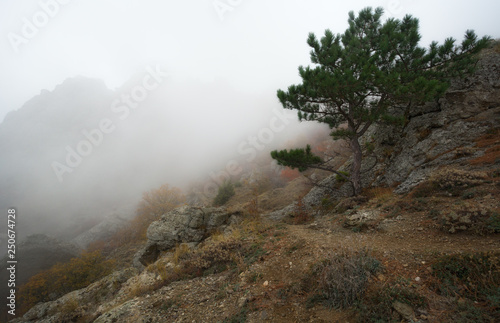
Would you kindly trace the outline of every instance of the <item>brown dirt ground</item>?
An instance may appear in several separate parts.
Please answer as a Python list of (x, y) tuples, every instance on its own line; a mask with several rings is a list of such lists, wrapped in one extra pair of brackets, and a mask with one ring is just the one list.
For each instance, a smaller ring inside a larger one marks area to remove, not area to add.
[[(430, 306), (424, 322), (446, 322), (446, 301), (431, 291), (430, 285), (434, 282), (430, 266), (440, 255), (475, 252), (498, 252), (500, 248), (500, 235), (481, 236), (462, 233), (450, 235), (440, 230), (438, 225), (423, 212), (408, 212), (402, 211), (398, 217), (385, 226), (383, 230), (374, 230), (363, 232), (355, 232), (342, 226), (337, 215), (331, 214), (316, 218), (315, 222), (299, 225), (280, 223), (262, 223), (267, 228), (263, 249), (267, 251), (263, 257), (239, 275), (224, 273), (182, 282), (177, 282), (161, 289), (144, 300), (153, 309), (161, 309), (162, 317), (170, 322), (221, 322), (226, 318), (233, 317), (246, 308), (242, 304), (248, 303), (250, 310), (247, 316), (247, 322), (355, 322), (354, 312), (348, 311), (339, 311), (326, 308), (322, 305), (315, 305), (309, 309), (305, 306), (308, 296), (301, 285), (306, 279), (312, 265), (326, 258), (333, 253), (344, 250), (358, 251), (364, 248), (370, 250), (373, 256), (381, 261), (384, 267), (382, 274), (371, 278), (372, 282), (384, 284), (403, 278), (411, 282), (418, 291), (429, 299)], [(166, 308), (164, 304), (171, 304), (173, 299), (175, 306)], [(443, 203), (453, 203), (454, 199), (439, 203), (444, 207)]]

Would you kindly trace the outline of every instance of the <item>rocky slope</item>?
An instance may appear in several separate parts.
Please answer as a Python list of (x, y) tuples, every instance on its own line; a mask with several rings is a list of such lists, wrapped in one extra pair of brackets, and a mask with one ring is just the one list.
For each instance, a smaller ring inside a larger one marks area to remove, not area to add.
[[(449, 256), (459, 255), (454, 265), (463, 268), (467, 254), (488, 253), (497, 260), (500, 247), (500, 184), (499, 180), (500, 120), (500, 51), (498, 46), (484, 52), (476, 74), (470, 78), (454, 82), (444, 98), (413, 111), (404, 129), (380, 125), (364, 138), (366, 143), (374, 145), (380, 163), (364, 175), (365, 197), (346, 199), (350, 187), (329, 176), (324, 182), (328, 187), (314, 187), (303, 199), (306, 210), (295, 204), (283, 205), (283, 209), (258, 217), (247, 214), (239, 221), (234, 220), (242, 213), (221, 209), (182, 207), (154, 222), (148, 230), (148, 242), (139, 253), (136, 262), (85, 288), (71, 293), (55, 301), (37, 305), (15, 322), (215, 322), (219, 321), (280, 322), (347, 322), (379, 320), (414, 322), (451, 322), (480, 317), (484, 322), (500, 320), (495, 296), (473, 296), (466, 292), (486, 280), (489, 285), (500, 283), (498, 262), (492, 262), (489, 270), (468, 278), (472, 283), (457, 286), (452, 297), (444, 292), (446, 287), (439, 268)], [(335, 309), (325, 307), (325, 295), (317, 292), (326, 289), (324, 276), (317, 276), (319, 268), (332, 277), (352, 267), (353, 263), (343, 262), (331, 272), (324, 271), (330, 260), (368, 258), (373, 268), (350, 273), (343, 282), (364, 281), (362, 291), (354, 295), (357, 303)], [(368, 248), (370, 257), (364, 256)], [(372, 164), (368, 159), (365, 168)]]
[[(454, 80), (443, 98), (412, 110), (407, 123), (404, 128), (380, 124), (370, 129), (361, 140), (365, 146), (373, 146), (378, 162), (369, 157), (363, 159), (364, 171), (362, 175), (363, 187), (378, 186), (388, 186), (395, 187), (395, 193), (407, 193), (439, 168), (448, 165), (460, 165), (471, 169), (469, 161), (485, 155), (485, 147), (477, 147), (476, 138), (500, 127), (500, 53), (498, 42), (496, 47), (483, 51), (475, 74), (465, 79)], [(336, 177), (332, 176), (324, 180), (321, 187), (317, 187), (304, 197), (304, 202), (308, 205), (318, 205), (325, 195), (336, 198), (352, 195), (350, 185), (336, 185)], [(276, 220), (288, 214), (293, 208), (289, 206), (282, 210), (269, 215)], [(341, 169), (348, 172), (350, 167), (350, 160)], [(495, 163), (489, 169), (495, 168), (499, 164)]]

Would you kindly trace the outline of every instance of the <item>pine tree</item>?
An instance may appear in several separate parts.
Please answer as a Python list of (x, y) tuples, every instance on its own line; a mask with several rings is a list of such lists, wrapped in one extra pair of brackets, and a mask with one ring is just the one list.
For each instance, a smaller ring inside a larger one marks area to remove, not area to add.
[[(298, 110), (298, 118), (302, 121), (315, 121), (327, 124), (332, 130), (331, 134), (334, 139), (347, 139), (353, 154), (353, 161), (349, 179), (353, 187), (354, 195), (361, 194), (361, 177), (360, 173), (363, 154), (359, 139), (374, 123), (384, 120), (396, 123), (404, 123), (406, 117), (414, 106), (436, 99), (443, 95), (449, 86), (449, 79), (473, 72), (477, 62), (477, 54), (488, 45), (489, 37), (478, 38), (473, 30), (466, 30), (464, 41), (458, 46), (453, 38), (447, 38), (441, 46), (435, 41), (426, 49), (418, 45), (420, 39), (418, 19), (408, 15), (401, 20), (391, 18), (382, 23), (383, 8), (372, 9), (368, 7), (360, 11), (357, 17), (350, 11), (348, 22), (350, 27), (342, 34), (334, 35), (330, 30), (326, 30), (324, 35), (319, 41), (313, 33), (309, 34), (307, 42), (312, 49), (310, 56), (314, 67), (298, 67), (303, 83), (290, 86), (287, 91), (279, 90), (277, 95), (284, 108)], [(321, 159), (310, 152), (310, 148), (274, 151), (270, 154), (280, 165), (298, 168), (302, 171), (310, 167), (322, 168)], [(397, 108), (404, 109), (399, 117), (392, 112)]]

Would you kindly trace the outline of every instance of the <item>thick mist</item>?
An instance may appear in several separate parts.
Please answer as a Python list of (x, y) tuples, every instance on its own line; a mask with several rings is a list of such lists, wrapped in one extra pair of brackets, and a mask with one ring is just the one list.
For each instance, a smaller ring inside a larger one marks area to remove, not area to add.
[(124, 85), (115, 91), (109, 90), (101, 80), (82, 77), (69, 78), (50, 91), (43, 90), (20, 109), (9, 114), (0, 126), (0, 149), (3, 154), (0, 171), (1, 191), (0, 208), (17, 207), (19, 216), (18, 232), (20, 236), (36, 233), (46, 233), (69, 239), (98, 223), (107, 216), (118, 216), (125, 219), (132, 217), (143, 192), (166, 183), (188, 191), (190, 182), (205, 182), (201, 193), (211, 198), (218, 184), (227, 174), (237, 179), (249, 164), (269, 161), (259, 161), (259, 157), (268, 156), (270, 150), (283, 147), (286, 143), (320, 126), (298, 122), (295, 112), (283, 110), (273, 93), (245, 93), (237, 90), (225, 81), (203, 82), (195, 80), (173, 81), (166, 70), (159, 66), (146, 66), (143, 72), (135, 75)]

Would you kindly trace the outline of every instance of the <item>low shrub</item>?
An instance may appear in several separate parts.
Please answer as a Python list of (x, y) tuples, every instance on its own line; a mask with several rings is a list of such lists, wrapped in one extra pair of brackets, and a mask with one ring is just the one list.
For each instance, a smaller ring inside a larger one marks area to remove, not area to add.
[(196, 275), (211, 274), (223, 271), (236, 266), (238, 261), (237, 256), (238, 252), (242, 247), (241, 242), (233, 240), (223, 241), (216, 243), (211, 243), (206, 245), (193, 254), (191, 258), (186, 262), (185, 267), (189, 269), (188, 272), (192, 272)]
[(318, 264), (313, 267), (311, 276), (315, 278), (315, 289), (313, 295), (309, 298), (308, 303), (312, 304), (320, 302), (326, 306), (334, 308), (345, 308), (354, 305), (356, 301), (363, 295), (367, 287), (370, 275), (375, 273), (381, 269), (381, 263), (376, 259), (370, 256), (366, 250), (362, 250), (358, 253), (346, 252), (341, 252)]

